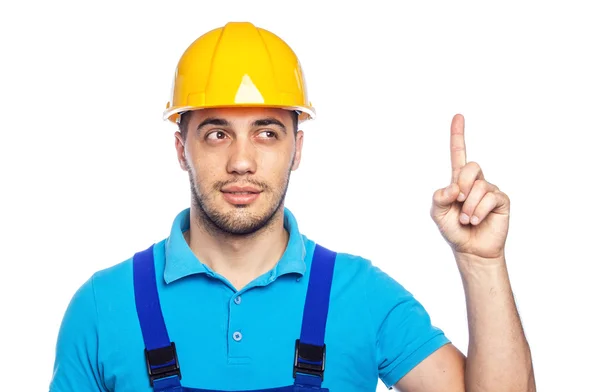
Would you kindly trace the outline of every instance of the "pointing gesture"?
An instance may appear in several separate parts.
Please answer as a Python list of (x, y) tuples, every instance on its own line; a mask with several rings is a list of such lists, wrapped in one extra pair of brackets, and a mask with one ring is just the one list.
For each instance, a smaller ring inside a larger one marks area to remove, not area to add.
[(452, 183), (456, 183), (458, 179), (458, 176), (461, 170), (466, 164), (466, 149), (464, 137), (464, 118), (460, 115), (456, 115), (453, 119), (451, 126), (451, 136), (450, 143), (451, 151)]
[(508, 196), (500, 191), (498, 187), (486, 181), (479, 165), (474, 162), (467, 162), (464, 134), (464, 119), (462, 115), (458, 114), (452, 119), (450, 139), (451, 171), (451, 184), (445, 188), (439, 189), (433, 194), (433, 201), (430, 214), (444, 238), (451, 247), (455, 255), (471, 255), (488, 259), (504, 257), (504, 248), (509, 226), (509, 210), (510, 202)]

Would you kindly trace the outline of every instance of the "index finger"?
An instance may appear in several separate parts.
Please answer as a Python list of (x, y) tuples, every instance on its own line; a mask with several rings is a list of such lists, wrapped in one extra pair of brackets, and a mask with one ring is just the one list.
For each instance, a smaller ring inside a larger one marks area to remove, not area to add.
[(451, 129), (451, 138), (450, 142), (452, 175), (452, 183), (456, 183), (458, 180), (458, 176), (461, 170), (466, 164), (466, 150), (464, 136), (464, 118), (461, 114), (457, 114), (452, 118)]

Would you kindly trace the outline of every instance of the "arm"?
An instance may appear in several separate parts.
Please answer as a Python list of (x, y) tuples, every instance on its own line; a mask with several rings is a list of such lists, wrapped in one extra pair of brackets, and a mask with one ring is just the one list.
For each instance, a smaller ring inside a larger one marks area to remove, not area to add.
[(454, 253), (464, 287), (466, 297), (469, 333), (469, 348), (464, 370), (461, 366), (464, 362), (460, 355), (450, 349), (434, 353), (396, 385), (403, 391), (412, 392), (464, 391), (473, 392), (535, 392), (536, 388), (534, 378), (530, 350), (520, 322), (509, 281), (504, 251), (509, 225), (510, 199), (497, 186), (487, 181), (479, 165), (474, 162), (467, 162), (464, 135), (464, 117), (456, 114), (451, 125), (450, 145), (452, 174), (450, 186), (435, 191), (430, 214), (444, 238)]
[(98, 363), (98, 324), (95, 297), (92, 278), (90, 279), (76, 292), (69, 304), (62, 321), (58, 335), (53, 373), (49, 388), (50, 392), (106, 392), (102, 379)]
[(399, 390), (405, 392), (478, 392), (482, 391), (535, 392), (536, 389), (530, 351), (517, 311), (510, 284), (504, 257), (494, 260), (483, 260), (470, 256), (458, 255), (456, 259), (462, 279), (466, 297), (469, 332), (469, 345), (467, 358), (454, 347), (450, 345), (441, 348), (419, 364), (394, 386)]
[(369, 305), (369, 314), (372, 325), (373, 336), (376, 347), (376, 355), (379, 377), (388, 388), (396, 386), (412, 392), (431, 391), (427, 389), (416, 389), (432, 380), (436, 380), (441, 389), (431, 390), (448, 392), (463, 391), (465, 389), (449, 389), (448, 376), (462, 375), (463, 366), (460, 361), (464, 357), (451, 343), (442, 330), (434, 326), (428, 313), (421, 303), (397, 281), (377, 267), (370, 264), (361, 275), (364, 279), (365, 296)]
[(494, 260), (484, 260), (471, 256), (457, 256), (457, 262), (462, 279), (466, 297), (469, 333), (470, 337), (466, 367), (466, 381), (467, 391), (523, 391), (532, 392), (536, 390), (530, 350), (521, 323), (514, 300), (504, 256)]

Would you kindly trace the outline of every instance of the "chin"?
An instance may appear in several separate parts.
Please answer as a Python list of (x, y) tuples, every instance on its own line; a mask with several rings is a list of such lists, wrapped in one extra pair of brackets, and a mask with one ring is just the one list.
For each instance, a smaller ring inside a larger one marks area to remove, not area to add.
[(232, 234), (243, 235), (255, 233), (264, 227), (267, 223), (267, 218), (266, 214), (257, 214), (245, 213), (240, 211), (240, 213), (236, 213), (234, 212), (226, 214), (227, 218), (223, 221), (220, 222), (220, 228)]

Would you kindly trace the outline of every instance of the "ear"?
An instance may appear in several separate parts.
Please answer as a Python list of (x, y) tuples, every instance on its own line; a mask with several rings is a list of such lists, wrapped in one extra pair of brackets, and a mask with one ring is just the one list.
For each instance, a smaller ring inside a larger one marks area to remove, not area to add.
[(177, 156), (180, 167), (182, 170), (187, 171), (186, 158), (185, 147), (185, 143), (181, 134), (179, 131), (176, 131), (174, 135), (175, 137), (175, 147), (177, 152)]
[(292, 170), (296, 170), (299, 167), (301, 159), (303, 143), (303, 136), (304, 134), (302, 130), (298, 130), (297, 134), (296, 135), (296, 148), (294, 157), (294, 161), (292, 166)]

